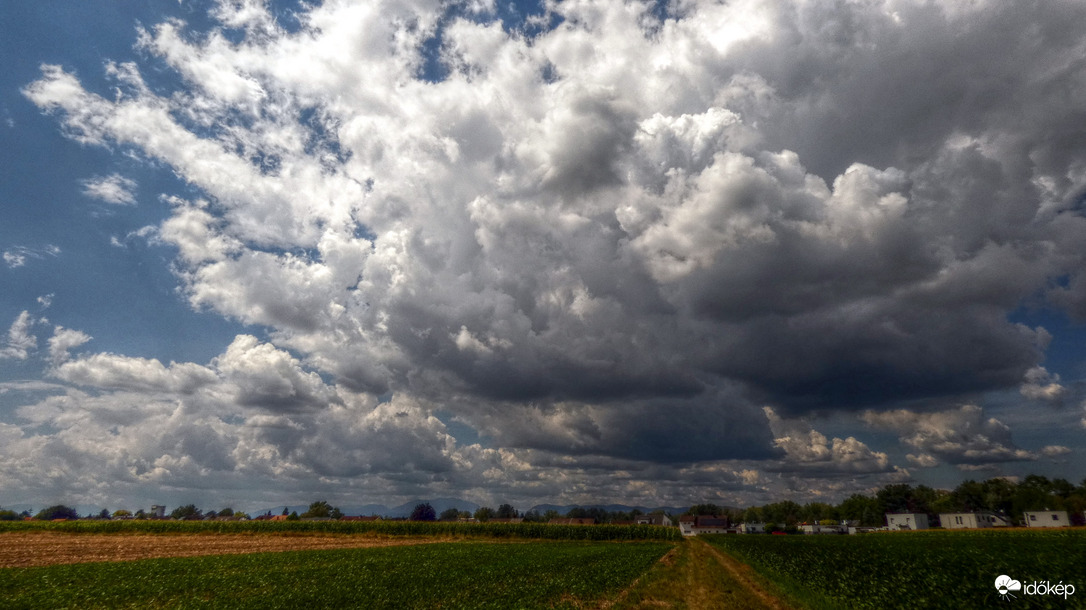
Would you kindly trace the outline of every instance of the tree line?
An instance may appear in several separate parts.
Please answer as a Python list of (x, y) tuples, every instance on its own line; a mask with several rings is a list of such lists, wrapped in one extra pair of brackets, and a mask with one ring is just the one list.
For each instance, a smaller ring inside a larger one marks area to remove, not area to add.
[[(814, 502), (803, 504), (787, 500), (744, 509), (707, 504), (692, 505), (684, 514), (697, 515), (725, 515), (732, 523), (753, 522), (773, 524), (782, 528), (808, 523), (848, 521), (874, 527), (885, 525), (884, 514), (890, 512), (906, 512), (928, 514), (987, 511), (1001, 515), (1013, 523), (1021, 523), (1023, 511), (1038, 510), (1066, 510), (1075, 525), (1086, 525), (1086, 478), (1077, 486), (1062, 478), (1051, 479), (1038, 475), (1030, 475), (1018, 482), (1000, 477), (982, 481), (966, 480), (952, 490), (935, 489), (924, 485), (888, 484), (872, 495), (854, 494), (837, 504)], [(450, 508), (438, 514), (430, 504), (423, 503), (414, 507), (409, 519), (416, 521), (452, 521), (473, 519), (480, 522), (520, 518), (525, 522), (545, 523), (557, 518), (589, 518), (598, 523), (618, 523), (632, 521), (643, 514), (641, 510), (610, 511), (597, 507), (575, 507), (563, 515), (554, 510), (521, 512), (506, 502), (496, 508), (483, 506), (472, 512)], [(172, 510), (168, 518), (177, 520), (250, 519), (249, 515), (228, 507), (204, 512), (192, 503)], [(19, 520), (30, 518), (45, 520), (80, 518), (74, 509), (62, 504), (44, 508), (36, 514), (0, 509), (0, 520)], [(282, 511), (286, 519), (339, 519), (344, 516), (340, 509), (320, 499), (302, 513)], [(103, 511), (83, 518), (106, 519), (145, 519), (153, 516), (143, 511)]]
[(1077, 486), (1062, 478), (1051, 479), (1038, 475), (1030, 475), (1018, 482), (998, 477), (982, 481), (966, 480), (952, 490), (935, 489), (924, 485), (888, 484), (872, 495), (854, 494), (837, 504), (814, 502), (801, 505), (790, 501), (777, 502), (741, 510), (733, 509), (723, 511), (734, 520), (794, 526), (800, 523), (837, 522), (845, 520), (865, 526), (884, 526), (886, 513), (919, 513), (933, 516), (943, 513), (972, 512), (990, 512), (1004, 516), (1012, 523), (1021, 523), (1023, 512), (1034, 510), (1066, 510), (1075, 525), (1083, 525), (1086, 508), (1086, 478)]

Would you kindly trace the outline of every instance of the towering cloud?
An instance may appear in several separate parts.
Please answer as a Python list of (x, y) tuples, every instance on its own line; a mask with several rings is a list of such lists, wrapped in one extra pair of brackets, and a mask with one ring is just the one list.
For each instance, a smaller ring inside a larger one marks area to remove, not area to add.
[[(1051, 398), (1059, 386), (1040, 368), (1049, 334), (1007, 319), (1026, 297), (1081, 317), (1086, 309), (1086, 225), (1080, 211), (1086, 181), (1084, 41), (1078, 30), (1086, 11), (1078, 2), (808, 2), (652, 3), (567, 0), (517, 25), (454, 3), (336, 0), (301, 9), (288, 29), (263, 2), (222, 2), (212, 12), (218, 25), (206, 32), (172, 20), (139, 30), (137, 43), (150, 62), (177, 75), (172, 87), (151, 86), (135, 63), (105, 65), (116, 91), (93, 91), (63, 66), (47, 65), (24, 93), (81, 144), (116, 147), (169, 166), (202, 195), (165, 194), (170, 213), (156, 235), (176, 250), (176, 276), (190, 305), (267, 330), (266, 340), (241, 335), (207, 366), (98, 354), (71, 360), (67, 350), (87, 340), (60, 329), (50, 342), (57, 379), (117, 392), (167, 391), (186, 396), (172, 416), (149, 404), (166, 430), (147, 473), (188, 473), (201, 454), (212, 471), (403, 479), (407, 464), (421, 486), (484, 489), (489, 479), (525, 495), (551, 490), (555, 477), (594, 477), (578, 460), (606, 459), (644, 485), (662, 485), (672, 466), (711, 469), (732, 459), (735, 485), (751, 485), (760, 459), (781, 472), (816, 464), (827, 472), (878, 477), (894, 471), (888, 457), (852, 436), (832, 439), (784, 419), (817, 412), (865, 410), (864, 421), (899, 432), (919, 465), (1022, 459), (1005, 429), (967, 408), (939, 416), (962, 429), (949, 438), (934, 436), (935, 418), (900, 410), (903, 400), (954, 401), (958, 396), (1018, 388), (1030, 397)], [(133, 183), (115, 175), (86, 184), (87, 193), (113, 203), (133, 203)], [(562, 459), (572, 470), (533, 481), (512, 457), (540, 464)]]

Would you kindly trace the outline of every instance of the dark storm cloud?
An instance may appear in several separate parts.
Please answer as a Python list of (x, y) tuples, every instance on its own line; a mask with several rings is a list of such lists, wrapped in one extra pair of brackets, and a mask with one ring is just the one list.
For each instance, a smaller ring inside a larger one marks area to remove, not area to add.
[[(210, 468), (300, 481), (313, 474), (394, 489), (502, 489), (579, 495), (606, 478), (575, 463), (640, 462), (644, 468), (608, 489), (646, 498), (677, 469), (748, 489), (764, 484), (757, 469), (845, 481), (908, 476), (856, 436), (827, 439), (806, 418), (813, 411), (870, 409), (870, 421), (905, 434), (928, 420), (877, 420), (915, 398), (952, 405), (961, 395), (1018, 389), (1043, 397), (1056, 392), (1038, 371), (1050, 335), (1007, 319), (1026, 299), (1082, 316), (1086, 306), (1082, 197), (1086, 189), (1086, 44), (1074, 26), (1086, 19), (1082, 3), (884, 2), (686, 3), (676, 19), (657, 21), (647, 4), (582, 1), (551, 6), (564, 25), (530, 38), (489, 23), (447, 18), (441, 48), (451, 72), (443, 82), (420, 81), (421, 50), (442, 15), (436, 3), (342, 2), (308, 8), (288, 32), (260, 7), (222, 2), (215, 14), (232, 35), (189, 36), (177, 21), (141, 33), (140, 48), (178, 73), (185, 93), (165, 99), (145, 85), (136, 64), (107, 66), (117, 89), (95, 93), (60, 66), (48, 66), (23, 92), (82, 144), (132, 150), (173, 169), (201, 195), (190, 202), (173, 196), (158, 239), (177, 249), (176, 274), (190, 305), (267, 330), (267, 340), (242, 334), (207, 366), (98, 356), (73, 359), (57, 347), (57, 376), (106, 389), (188, 392), (183, 408), (158, 417), (168, 427), (199, 426), (188, 445), (158, 436), (138, 452), (155, 481), (189, 481), (202, 463), (187, 452), (207, 451)], [(993, 443), (914, 434), (920, 466), (941, 459), (971, 466), (1036, 454), (1013, 446), (1005, 429)], [(480, 435), (480, 443), (459, 442), (433, 414), (440, 410)], [(970, 412), (955, 420), (978, 433), (1003, 430)], [(35, 404), (30, 411), (76, 417), (74, 404)], [(144, 429), (115, 434), (102, 446), (120, 448)], [(155, 373), (150, 386), (133, 382), (136, 368)], [(533, 458), (570, 466), (537, 472)]]

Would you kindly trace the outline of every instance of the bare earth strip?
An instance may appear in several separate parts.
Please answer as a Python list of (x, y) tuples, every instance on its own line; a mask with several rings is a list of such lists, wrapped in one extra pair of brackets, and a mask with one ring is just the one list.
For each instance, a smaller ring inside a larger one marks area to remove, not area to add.
[(154, 558), (286, 551), (397, 546), (441, 542), (447, 541), (439, 538), (382, 538), (353, 535), (280, 535), (186, 534), (180, 535), (156, 534), (75, 534), (56, 532), (0, 532), (0, 568), (39, 566), (88, 562), (121, 561)]

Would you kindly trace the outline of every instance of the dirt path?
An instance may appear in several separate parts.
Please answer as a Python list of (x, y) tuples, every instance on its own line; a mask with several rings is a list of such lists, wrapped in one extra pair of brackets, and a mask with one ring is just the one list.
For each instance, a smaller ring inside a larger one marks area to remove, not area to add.
[(306, 550), (375, 547), (421, 544), (448, 541), (437, 538), (381, 538), (358, 535), (282, 535), (268, 534), (246, 535), (222, 534), (78, 534), (39, 531), (0, 533), (0, 568), (38, 566), (87, 562), (120, 561), (152, 558)]
[(754, 572), (751, 567), (724, 554), (704, 541), (692, 541), (705, 547), (720, 564), (725, 567), (740, 584), (753, 595), (767, 608), (771, 608), (775, 610), (785, 610), (790, 607), (765, 590), (755, 579)]
[(786, 610), (791, 607), (767, 591), (758, 583), (751, 568), (721, 553), (703, 541), (694, 538), (685, 541), (662, 558), (657, 566), (620, 594), (617, 599), (601, 607), (614, 610), (670, 608), (695, 610), (708, 609)]

